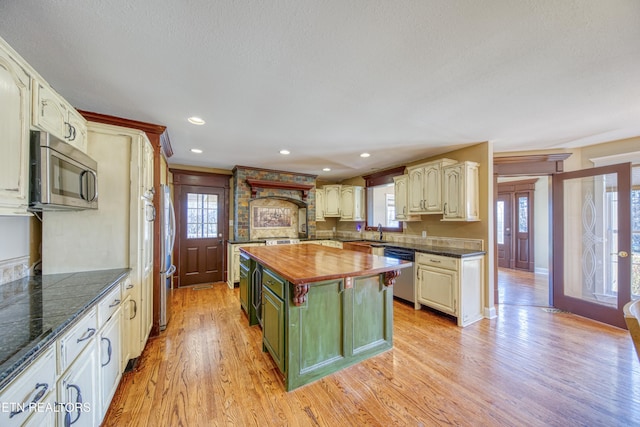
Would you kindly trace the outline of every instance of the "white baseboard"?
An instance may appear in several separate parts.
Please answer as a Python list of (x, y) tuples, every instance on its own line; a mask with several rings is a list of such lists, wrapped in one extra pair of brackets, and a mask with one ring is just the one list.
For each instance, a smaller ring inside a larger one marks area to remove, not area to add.
[(488, 319), (493, 319), (497, 317), (497, 313), (495, 307), (485, 307), (484, 310), (484, 317)]
[(549, 270), (548, 268), (536, 267), (534, 272), (536, 273), (534, 274), (542, 274), (547, 275), (549, 274)]

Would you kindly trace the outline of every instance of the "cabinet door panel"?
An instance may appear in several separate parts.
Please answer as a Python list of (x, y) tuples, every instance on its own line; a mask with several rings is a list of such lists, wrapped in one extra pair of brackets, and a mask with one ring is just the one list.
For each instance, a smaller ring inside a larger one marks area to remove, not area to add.
[(341, 192), (341, 185), (329, 185), (324, 187), (325, 195), (325, 211), (324, 216), (340, 216)]
[(409, 212), (420, 212), (424, 209), (422, 208), (423, 200), (423, 169), (410, 170), (409, 173), (408, 204)]
[(34, 80), (34, 88), (33, 111), (32, 117), (33, 125), (65, 141), (69, 138), (68, 115), (68, 110), (65, 104), (55, 92), (47, 86)]
[(0, 129), (2, 129), (2, 138), (0, 138), (0, 149), (3, 153), (0, 157), (0, 211), (7, 207), (9, 213), (26, 213), (26, 209), (28, 185), (29, 127), (28, 121), (30, 100), (29, 99), (29, 77), (19, 65), (6, 53), (0, 49)]
[(285, 311), (284, 302), (279, 298), (267, 287), (263, 287), (263, 306), (262, 310), (263, 320), (263, 344), (269, 351), (281, 372), (285, 372), (285, 341), (284, 334), (285, 330), (284, 317)]
[(418, 266), (418, 275), (419, 279), (418, 298), (420, 303), (450, 314), (456, 314), (456, 299), (457, 273), (453, 271), (429, 267)]
[(445, 198), (445, 204), (443, 207), (445, 217), (454, 218), (462, 217), (461, 207), (464, 202), (462, 199), (463, 195), (461, 191), (461, 169), (458, 167), (454, 167), (446, 169), (444, 180)]
[(112, 317), (102, 332), (98, 343), (99, 347), (100, 367), (100, 388), (101, 418), (104, 416), (117, 387), (121, 376), (121, 335), (120, 331), (121, 321), (120, 308)]
[(354, 191), (353, 187), (350, 186), (341, 188), (341, 194), (340, 215), (341, 219), (353, 219), (354, 211)]
[(316, 189), (316, 208), (315, 206), (316, 212), (316, 221), (324, 221), (325, 201), (325, 194), (323, 189)]
[(441, 194), (442, 190), (441, 185), (441, 169), (439, 164), (437, 165), (433, 165), (425, 169), (424, 178), (424, 196), (425, 194), (424, 210), (431, 213), (442, 212), (442, 199)]
[(76, 427), (94, 427), (97, 423), (97, 415), (101, 410), (97, 391), (96, 346), (94, 341), (79, 357), (76, 361), (69, 369), (66, 375), (59, 380), (57, 388), (60, 407), (58, 425), (65, 426), (73, 424)]

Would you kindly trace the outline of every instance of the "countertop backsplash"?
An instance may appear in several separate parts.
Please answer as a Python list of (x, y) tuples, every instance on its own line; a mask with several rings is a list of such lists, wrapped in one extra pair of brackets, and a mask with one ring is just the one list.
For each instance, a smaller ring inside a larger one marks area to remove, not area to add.
[(0, 261), (0, 285), (14, 281), (22, 278), (28, 276), (29, 272), (29, 256), (19, 257)]
[[(417, 235), (407, 235), (399, 233), (383, 233), (383, 238), (382, 242), (390, 243), (397, 243), (434, 246), (444, 248), (451, 248), (484, 251), (484, 243), (482, 239), (467, 239), (446, 237), (430, 236), (424, 237)], [(316, 238), (321, 239), (330, 239), (379, 240), (379, 233), (376, 231), (363, 231), (359, 232), (341, 231), (334, 232), (330, 230), (318, 230), (316, 233)]]

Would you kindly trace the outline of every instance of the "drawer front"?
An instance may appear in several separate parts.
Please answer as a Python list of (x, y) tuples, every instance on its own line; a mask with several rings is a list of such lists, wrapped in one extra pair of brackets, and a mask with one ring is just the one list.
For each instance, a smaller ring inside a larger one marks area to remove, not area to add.
[(84, 348), (91, 343), (93, 343), (97, 330), (97, 312), (96, 307), (94, 307), (85, 315), (67, 332), (58, 340), (60, 360), (59, 361), (59, 374), (63, 373), (71, 364)]
[(132, 295), (135, 287), (134, 283), (130, 277), (127, 277), (122, 283), (121, 289), (122, 301), (123, 301), (128, 297)]
[(416, 252), (416, 263), (426, 265), (452, 270), (459, 270), (459, 263), (457, 258), (442, 256)]
[(55, 348), (52, 344), (37, 360), (30, 365), (14, 380), (4, 390), (0, 395), (0, 402), (7, 407), (0, 411), (0, 426), (17, 426), (22, 425), (31, 413), (37, 412), (38, 408), (37, 405), (44, 403), (54, 390), (56, 379)]
[(120, 284), (117, 284), (98, 304), (98, 328), (101, 328), (113, 315), (117, 311), (121, 304), (122, 300), (122, 292)]
[(271, 291), (282, 299), (285, 298), (284, 294), (284, 290), (286, 285), (286, 281), (278, 276), (274, 273), (267, 269), (264, 269), (262, 277), (262, 282), (263, 286), (267, 286)]

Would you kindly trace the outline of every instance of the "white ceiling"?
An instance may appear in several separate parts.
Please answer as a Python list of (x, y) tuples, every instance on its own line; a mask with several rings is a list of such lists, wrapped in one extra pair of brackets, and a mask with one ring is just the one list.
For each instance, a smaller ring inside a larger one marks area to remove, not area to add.
[[(231, 169), (235, 164), (316, 174), (328, 179), (351, 177), (447, 151), (454, 147), (489, 140), (497, 151), (568, 148), (640, 135), (640, 0), (598, 0), (393, 0), (136, 0), (71, 1), (3, 0), (0, 4), (0, 35), (76, 108), (168, 126), (174, 154), (169, 163)], [(185, 121), (192, 114), (206, 119), (206, 126), (195, 127)], [(282, 147), (291, 150), (289, 157), (277, 154)], [(191, 147), (205, 150), (200, 156), (190, 152)], [(372, 154), (367, 160), (358, 157), (363, 150)]]

